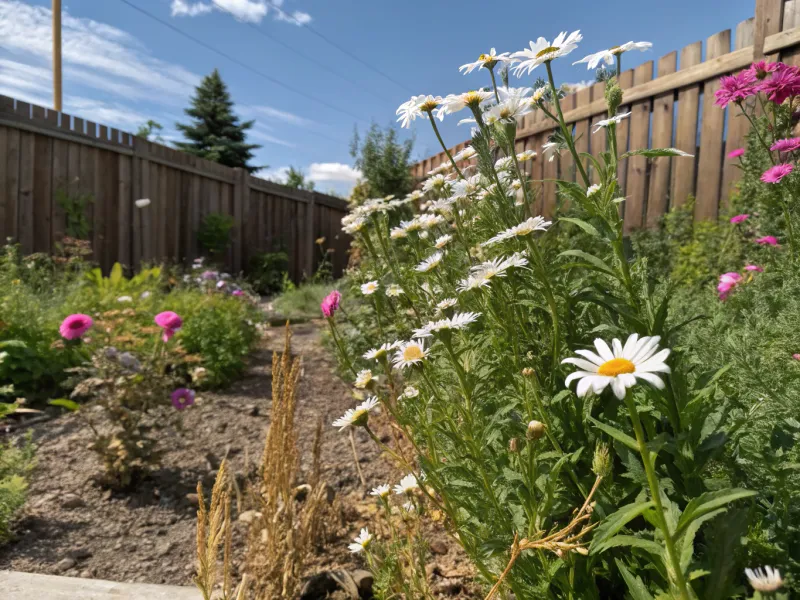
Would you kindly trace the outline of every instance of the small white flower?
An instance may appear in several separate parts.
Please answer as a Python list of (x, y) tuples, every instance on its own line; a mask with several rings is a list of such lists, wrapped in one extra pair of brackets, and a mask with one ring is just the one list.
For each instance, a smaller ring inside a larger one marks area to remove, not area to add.
[(505, 156), (500, 158), (496, 161), (494, 166), (497, 171), (507, 170), (513, 168), (514, 164), (513, 157), (509, 156)]
[(408, 474), (401, 479), (399, 484), (394, 486), (394, 490), (395, 494), (400, 495), (409, 495), (413, 493), (419, 487), (417, 479), (413, 474)]
[(141, 299), (146, 299), (150, 297), (151, 296), (151, 292), (149, 291), (144, 291), (140, 296)]
[(385, 293), (387, 297), (397, 297), (404, 294), (404, 290), (400, 286), (396, 284), (390, 284), (386, 289)]
[(133, 301), (133, 297), (125, 295), (127, 296), (121, 296), (117, 298), (117, 302), (124, 303), (129, 303)]
[(477, 107), (488, 100), (493, 97), (493, 93), (488, 91), (470, 91), (460, 94), (451, 94), (444, 98), (440, 110), (440, 114), (452, 114), (461, 110), (467, 107)]
[(473, 158), (477, 153), (472, 146), (468, 146), (452, 157), (455, 162), (459, 162)]
[(407, 386), (401, 396), (403, 398), (411, 399), (419, 396), (419, 390), (412, 386)]
[(393, 361), (394, 366), (403, 369), (417, 365), (427, 358), (429, 350), (425, 348), (424, 342), (420, 340), (410, 340), (399, 345)]
[(512, 120), (527, 114), (532, 110), (530, 101), (515, 98), (511, 98), (491, 108), (485, 116), (486, 121), (490, 123), (501, 120)]
[[(429, 111), (432, 111), (440, 105), (442, 101), (441, 97), (436, 97), (428, 95), (418, 95), (410, 97), (412, 98), (399, 106), (396, 112), (398, 116), (397, 122), (401, 122), (401, 128), (410, 128), (410, 122), (419, 117), (427, 118)], [(436, 116), (442, 121), (443, 115), (440, 114)]]
[(446, 330), (458, 330), (463, 329), (477, 320), (481, 313), (469, 312), (464, 313), (455, 313), (452, 317), (430, 322), (421, 328), (414, 330), (414, 337), (419, 338), (430, 337), (434, 333)]
[(354, 539), (354, 543), (349, 544), (348, 547), (351, 553), (359, 553), (365, 551), (373, 539), (373, 535), (369, 533), (367, 528), (362, 528), (360, 534)]
[(382, 484), (370, 490), (370, 495), (381, 498), (386, 499), (389, 495), (391, 491), (391, 486), (388, 484)]
[(435, 246), (437, 249), (441, 249), (445, 247), (453, 238), (450, 234), (445, 234), (436, 239)]
[(377, 397), (372, 396), (360, 404), (354, 409), (348, 409), (343, 416), (335, 420), (332, 424), (335, 427), (339, 427), (341, 431), (349, 427), (358, 426), (364, 426), (368, 423), (369, 411), (377, 405), (378, 401)]
[(532, 88), (528, 87), (513, 88), (513, 87), (500, 86), (497, 89), (501, 102), (505, 102), (511, 99), (522, 100), (526, 99), (528, 95), (532, 92)]
[(363, 389), (372, 381), (373, 377), (371, 370), (367, 369), (358, 372), (356, 379), (354, 384), (356, 388)]
[(446, 298), (436, 304), (437, 312), (441, 312), (440, 313), (449, 308), (455, 307), (457, 304), (457, 299), (453, 298)]
[(631, 41), (620, 46), (616, 46), (587, 56), (580, 60), (573, 63), (575, 65), (582, 63), (587, 63), (587, 69), (595, 69), (601, 61), (605, 61), (605, 63), (610, 65), (615, 62), (615, 57), (627, 51), (634, 50), (646, 51), (652, 47), (652, 43), (648, 42), (635, 42)]
[(415, 268), (416, 271), (421, 272), (428, 272), (435, 268), (440, 264), (444, 256), (442, 252), (437, 252), (425, 259), (419, 264)]
[(769, 593), (777, 591), (783, 586), (783, 581), (778, 570), (768, 566), (762, 568), (750, 569), (745, 569), (745, 573), (751, 586), (757, 591)]
[(151, 204), (151, 200), (147, 198), (143, 198), (145, 199), (137, 199), (135, 202), (135, 206), (138, 208), (144, 208), (150, 205)]
[(517, 154), (517, 159), (519, 162), (523, 162), (531, 160), (537, 156), (536, 152), (532, 150), (526, 150), (522, 152)]
[(398, 239), (405, 238), (409, 235), (406, 229), (402, 227), (394, 227), (390, 232), (390, 238), (394, 239)]
[(471, 195), (475, 194), (480, 191), (480, 175), (474, 175), (466, 179), (461, 179), (455, 182), (452, 187), (452, 193), (454, 198), (466, 198)]
[(444, 174), (439, 173), (432, 176), (424, 182), (423, 186), (423, 190), (427, 192), (433, 190), (440, 191), (444, 189), (449, 183)]
[(545, 38), (539, 37), (535, 43), (531, 40), (529, 48), (511, 54), (511, 57), (521, 59), (520, 63), (514, 67), (515, 74), (521, 77), (526, 70), (528, 74), (535, 68), (544, 63), (566, 55), (575, 49), (582, 38), (579, 29), (567, 35), (567, 32), (561, 32), (552, 42), (548, 42)]
[(530, 99), (531, 105), (539, 104), (543, 100), (545, 95), (549, 89), (547, 86), (541, 86), (534, 91)]
[(499, 233), (480, 245), (484, 247), (509, 239), (530, 234), (536, 231), (547, 231), (552, 222), (546, 220), (540, 216), (530, 218), (523, 222), (504, 231)]
[(366, 219), (361, 217), (357, 217), (346, 224), (342, 228), (344, 232), (350, 235), (359, 231), (363, 228), (366, 223)]
[(587, 190), (587, 194), (586, 192), (587, 197), (590, 197), (596, 193), (602, 188), (601, 184), (592, 184)]
[(372, 349), (363, 354), (363, 358), (367, 360), (377, 360), (383, 356), (384, 356), (390, 351), (396, 348), (399, 342), (394, 342), (392, 343), (383, 343), (380, 347)]
[(375, 293), (379, 289), (379, 285), (377, 281), (373, 280), (361, 285), (360, 287), (363, 295), (371, 295)]
[(410, 501), (406, 502), (402, 505), (403, 510), (408, 513), (411, 513), (416, 511), (416, 507), (414, 503)]
[(499, 62), (513, 62), (508, 53), (506, 52), (497, 55), (495, 48), (491, 48), (490, 53), (479, 55), (478, 60), (472, 63), (468, 63), (459, 67), (459, 70), (465, 74), (469, 74), (476, 69), (485, 68), (489, 69), (495, 66)]
[(558, 144), (555, 142), (550, 142), (543, 144), (542, 149), (544, 156), (548, 157), (548, 161), (551, 162), (553, 161), (558, 151)]
[(443, 164), (436, 167), (428, 172), (427, 175), (430, 176), (441, 174), (446, 174), (451, 166), (447, 163), (443, 163)]
[(4, 352), (0, 352), (0, 363), (1, 365), (8, 356), (8, 352), (2, 351)]
[(445, 222), (445, 218), (440, 215), (434, 214), (423, 214), (418, 216), (418, 222), (421, 228), (425, 229), (429, 229)]
[(659, 336), (639, 338), (638, 334), (631, 334), (623, 346), (619, 339), (612, 339), (612, 349), (604, 340), (597, 338), (594, 343), (597, 354), (589, 350), (575, 350), (582, 358), (568, 358), (563, 360), (562, 364), (569, 363), (577, 366), (580, 370), (570, 374), (566, 379), (565, 384), (568, 388), (573, 380), (579, 380), (576, 391), (577, 397), (584, 397), (590, 390), (599, 395), (609, 384), (617, 398), (624, 399), (628, 388), (633, 387), (639, 379), (647, 382), (659, 389), (664, 389), (664, 381), (655, 373), (669, 373), (670, 369), (664, 362), (670, 353), (669, 349), (658, 350)]
[(514, 267), (521, 267), (528, 264), (527, 260), (521, 253), (515, 253), (507, 258), (499, 257), (472, 267), (471, 272), (468, 278), (461, 281), (457, 289), (462, 292), (490, 285), (492, 279), (496, 277), (505, 277), (508, 269)]
[(598, 121), (595, 125), (593, 132), (594, 134), (602, 128), (607, 127), (613, 123), (618, 124), (624, 119), (630, 116), (631, 112), (619, 114), (610, 118)]

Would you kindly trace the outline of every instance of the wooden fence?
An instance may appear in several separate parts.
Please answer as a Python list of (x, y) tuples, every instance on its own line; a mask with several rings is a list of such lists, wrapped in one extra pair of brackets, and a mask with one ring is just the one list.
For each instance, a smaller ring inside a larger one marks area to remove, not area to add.
[[(713, 104), (720, 76), (737, 71), (760, 59), (777, 60), (800, 66), (800, 0), (756, 0), (754, 17), (742, 22), (736, 28), (732, 48), (731, 30), (719, 32), (706, 40), (704, 61), (702, 42), (696, 42), (662, 57), (621, 73), (620, 84), (625, 89), (624, 104), (619, 111), (633, 113), (617, 127), (617, 142), (620, 154), (629, 149), (673, 146), (695, 155), (695, 159), (633, 157), (621, 162), (619, 172), (620, 183), (627, 200), (624, 205), (626, 230), (654, 225), (670, 207), (684, 203), (691, 194), (696, 196), (695, 219), (713, 219), (727, 202), (740, 173), (733, 162), (725, 159), (728, 152), (743, 145), (749, 124), (735, 106), (723, 110)], [(555, 129), (552, 122), (539, 110), (519, 120), (516, 143), (517, 151), (532, 149), (540, 154), (528, 167), (530, 175), (539, 185), (539, 212), (552, 217), (556, 206), (555, 178), (576, 181), (572, 157), (565, 152), (554, 162), (541, 157), (541, 149)], [(562, 102), (565, 119), (577, 137), (577, 150), (597, 156), (606, 149), (606, 134), (591, 135), (592, 125), (605, 117), (604, 83), (597, 83), (566, 97)], [(448, 159), (443, 151), (412, 166), (412, 173), (419, 178)], [(454, 154), (467, 146), (466, 142), (451, 149)]]
[[(188, 263), (199, 255), (197, 231), (206, 215), (217, 212), (233, 216), (235, 224), (226, 266), (235, 273), (245, 269), (251, 256), (261, 251), (287, 250), (290, 274), (295, 281), (313, 273), (322, 255), (314, 240), (326, 237), (323, 249), (332, 248), (334, 272), (339, 275), (346, 265), (350, 240), (341, 230), (340, 221), (347, 209), (345, 200), (323, 194), (293, 189), (251, 176), (244, 170), (227, 167), (82, 119), (0, 95), (0, 240), (10, 238), (20, 243), (25, 253), (51, 252), (66, 233), (67, 216), (56, 198), (58, 190), (68, 190), (74, 194), (91, 194), (93, 201), (84, 210), (90, 226), (94, 258), (106, 271), (115, 261), (135, 268), (143, 262), (166, 261)], [(151, 199), (148, 207), (136, 208), (136, 199)]]

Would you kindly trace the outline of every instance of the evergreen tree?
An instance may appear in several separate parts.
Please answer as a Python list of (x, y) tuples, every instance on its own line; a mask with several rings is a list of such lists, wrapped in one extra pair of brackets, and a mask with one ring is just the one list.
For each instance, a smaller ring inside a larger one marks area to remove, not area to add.
[(226, 86), (216, 68), (211, 74), (205, 77), (197, 88), (190, 107), (183, 111), (194, 121), (190, 124), (175, 123), (177, 127), (188, 141), (174, 143), (177, 148), (191, 154), (231, 167), (239, 167), (247, 169), (251, 173), (264, 167), (248, 165), (248, 161), (254, 156), (252, 151), (262, 146), (246, 143), (246, 130), (252, 127), (254, 121), (240, 122), (238, 117), (233, 113), (233, 103)]

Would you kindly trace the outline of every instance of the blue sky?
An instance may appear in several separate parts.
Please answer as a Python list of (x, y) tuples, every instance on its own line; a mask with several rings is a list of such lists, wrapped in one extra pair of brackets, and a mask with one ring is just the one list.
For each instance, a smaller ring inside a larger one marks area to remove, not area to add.
[[(178, 139), (174, 126), (200, 78), (217, 66), (228, 84), (241, 117), (256, 120), (251, 141), (263, 144), (254, 163), (271, 167), (264, 175), (278, 179), (289, 164), (302, 168), (317, 182), (317, 189), (347, 194), (358, 174), (350, 167), (349, 143), (355, 125), (364, 130), (372, 120), (382, 125), (393, 124), (395, 108), (413, 94), (445, 95), (489, 84), (484, 69), (463, 77), (457, 69), (494, 45), (499, 52), (520, 50), (539, 35), (552, 39), (559, 31), (580, 29), (585, 37), (578, 50), (554, 66), (557, 81), (572, 83), (592, 79), (593, 73), (570, 63), (590, 53), (631, 40), (653, 42), (652, 52), (626, 54), (624, 69), (660, 56), (736, 24), (753, 15), (755, 0), (590, 1), (586, 0), (480, 2), (476, 1), (410, 0), (401, 3), (382, 0), (127, 0), (174, 26), (202, 40), (269, 77), (302, 93), (291, 91), (183, 37), (118, 0), (63, 0), (64, 111), (130, 131), (149, 118), (164, 124), (166, 139)], [(50, 0), (0, 0), (0, 93), (47, 106), (51, 103), (50, 54)], [(427, 122), (415, 122), (415, 156), (421, 158), (440, 150)], [(470, 132), (451, 117), (441, 127), (447, 145), (464, 141)], [(362, 63), (325, 41), (324, 37), (361, 59)], [(234, 13), (236, 17), (216, 7), (215, 3)]]

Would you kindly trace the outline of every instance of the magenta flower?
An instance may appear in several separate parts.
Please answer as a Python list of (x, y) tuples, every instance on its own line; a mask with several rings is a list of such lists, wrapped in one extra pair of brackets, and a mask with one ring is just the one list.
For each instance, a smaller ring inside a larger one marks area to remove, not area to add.
[(731, 272), (720, 275), (719, 282), (717, 287), (720, 300), (725, 301), (731, 292), (742, 280), (742, 276), (736, 272)]
[(764, 272), (764, 268), (756, 265), (747, 265), (743, 268), (747, 271), (754, 272)]
[(752, 64), (749, 70), (753, 77), (758, 80), (763, 80), (771, 73), (776, 71), (785, 66), (783, 63), (768, 63), (765, 61), (757, 61)]
[(68, 340), (73, 340), (81, 338), (93, 325), (93, 320), (90, 316), (83, 314), (72, 314), (63, 320), (63, 321), (59, 328), (59, 331), (62, 337)]
[(755, 85), (755, 78), (749, 70), (744, 70), (737, 74), (729, 76), (722, 76), (720, 79), (720, 88), (715, 93), (715, 104), (723, 108), (732, 102), (737, 103), (757, 93)]
[(800, 361), (800, 353), (796, 353), (792, 355), (792, 358), (798, 361)]
[(338, 310), (340, 304), (341, 296), (340, 292), (334, 289), (322, 302), (320, 306), (323, 314), (325, 317), (329, 318), (333, 316), (336, 310)]
[(209, 270), (202, 272), (201, 277), (206, 280), (216, 280), (218, 277), (218, 273), (215, 271)]
[(244, 294), (243, 290), (237, 289), (232, 292), (233, 297), (234, 296), (243, 296)]
[(163, 329), (163, 333), (162, 338), (164, 342), (169, 341), (182, 326), (182, 320), (180, 316), (170, 310), (157, 314), (154, 320), (156, 324)]
[(779, 183), (782, 179), (793, 171), (793, 165), (789, 163), (784, 163), (773, 166), (765, 171), (760, 178), (763, 183)]
[(185, 388), (179, 388), (171, 393), (171, 402), (175, 409), (182, 410), (187, 407), (193, 405), (195, 400), (195, 393), (193, 390)]
[(756, 238), (755, 243), (762, 245), (767, 245), (775, 247), (779, 246), (778, 239), (773, 236), (764, 236), (757, 239)]
[(743, 148), (738, 148), (730, 152), (727, 156), (729, 159), (733, 159), (738, 158), (745, 154), (745, 149)]
[(783, 153), (787, 153), (800, 149), (800, 137), (793, 138), (789, 138), (778, 140), (770, 147), (770, 151), (775, 151)]
[(743, 222), (747, 220), (750, 216), (749, 214), (740, 214), (735, 216), (730, 219), (730, 223), (734, 224), (738, 224)]
[(776, 69), (770, 78), (764, 80), (756, 87), (758, 91), (763, 92), (767, 98), (776, 104), (781, 104), (788, 98), (792, 96), (800, 95), (800, 73), (796, 67), (790, 66), (785, 66), (782, 68)]

